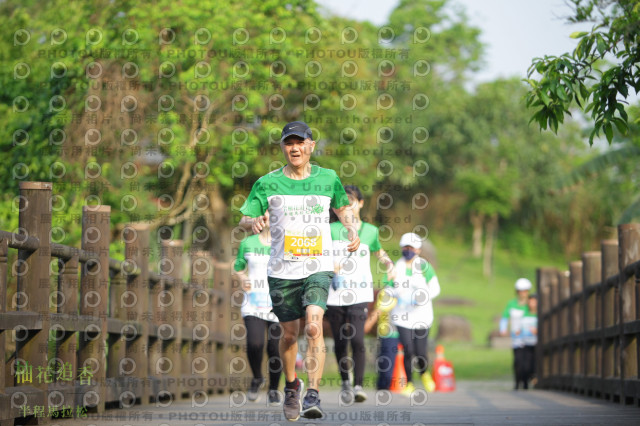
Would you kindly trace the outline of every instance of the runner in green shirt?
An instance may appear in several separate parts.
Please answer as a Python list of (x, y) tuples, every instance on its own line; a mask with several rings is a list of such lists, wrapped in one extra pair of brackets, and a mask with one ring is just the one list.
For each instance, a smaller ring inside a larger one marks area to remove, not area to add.
[[(347, 249), (352, 252), (357, 250), (360, 242), (346, 194), (335, 171), (310, 164), (310, 156), (316, 146), (310, 129), (303, 121), (290, 122), (283, 128), (280, 145), (287, 164), (257, 180), (240, 211), (244, 214), (239, 225), (258, 234), (265, 225), (264, 211), (269, 211), (272, 237), (271, 254), (268, 266), (268, 280), (273, 309), (281, 324), (283, 332), (280, 342), (280, 351), (286, 379), (284, 409), (285, 419), (294, 421), (301, 417), (318, 418), (323, 416), (318, 391), (325, 360), (325, 349), (322, 324), (329, 289), (334, 273), (329, 212), (332, 208), (349, 233), (349, 242)], [(309, 388), (302, 402), (304, 383), (295, 374), (295, 363), (298, 350), (297, 339), (300, 326), (299, 319), (304, 317), (306, 321), (305, 332), (308, 344), (306, 362)]]
[(513, 369), (514, 367), (515, 385), (514, 387), (516, 391), (522, 384), (524, 389), (528, 389), (528, 382), (526, 379), (526, 365), (524, 343), (521, 333), (521, 321), (528, 312), (528, 300), (529, 292), (532, 286), (531, 282), (525, 278), (519, 278), (514, 285), (517, 297), (508, 302), (503, 313), (500, 323), (500, 333), (503, 337), (507, 335), (507, 328), (510, 328), (514, 358)]

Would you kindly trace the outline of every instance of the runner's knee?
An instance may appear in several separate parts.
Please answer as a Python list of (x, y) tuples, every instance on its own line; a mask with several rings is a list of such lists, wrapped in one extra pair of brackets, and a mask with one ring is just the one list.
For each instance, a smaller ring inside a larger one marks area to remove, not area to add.
[(305, 336), (306, 336), (311, 339), (317, 339), (323, 337), (323, 334), (322, 323), (311, 322), (306, 324), (305, 329)]

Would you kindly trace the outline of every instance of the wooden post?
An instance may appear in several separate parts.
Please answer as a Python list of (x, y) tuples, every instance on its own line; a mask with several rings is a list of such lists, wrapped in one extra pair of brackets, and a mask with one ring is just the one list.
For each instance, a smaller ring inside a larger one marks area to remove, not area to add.
[(94, 402), (98, 412), (103, 412), (105, 408), (106, 386), (106, 353), (108, 305), (109, 266), (110, 224), (110, 206), (103, 205), (93, 207), (83, 206), (82, 227), (82, 249), (92, 254), (98, 261), (93, 260), (86, 262), (83, 266), (81, 274), (80, 314), (86, 316), (93, 316), (98, 323), (100, 327), (88, 326), (80, 335), (80, 348), (78, 363), (78, 369), (85, 368), (92, 372), (93, 376), (91, 380), (92, 384), (96, 385), (92, 390), (98, 394), (98, 400)]
[(621, 368), (622, 388), (621, 403), (632, 403), (633, 395), (627, 395), (624, 380), (638, 377), (639, 352), (638, 347), (639, 342), (638, 335), (625, 331), (625, 323), (634, 322), (638, 317), (638, 308), (637, 303), (638, 291), (636, 281), (633, 275), (626, 277), (625, 272), (627, 266), (640, 260), (640, 224), (626, 224), (618, 226), (619, 248), (620, 292), (620, 323), (621, 345)]
[(569, 311), (568, 306), (566, 302), (570, 297), (570, 288), (569, 273), (568, 269), (563, 271), (559, 272), (558, 276), (559, 286), (559, 302), (564, 304), (560, 316), (560, 320), (561, 324), (560, 329), (560, 337), (566, 337), (569, 333)]
[[(582, 303), (580, 298), (583, 290), (582, 279), (583, 279), (582, 268), (582, 261), (575, 261), (569, 263), (571, 298), (571, 335), (575, 336), (584, 332), (584, 324), (582, 320)], [(572, 360), (571, 364), (571, 376), (576, 377), (584, 374), (583, 367), (582, 347), (574, 340), (570, 343), (570, 351)]]
[[(8, 279), (7, 272), (8, 250), (8, 244), (7, 240), (0, 237), (0, 313), (6, 312), (7, 281)], [(5, 339), (6, 335), (4, 330), (5, 324), (0, 327), (0, 354), (3, 354), (0, 364), (0, 394), (4, 394), (6, 385), (5, 370)], [(0, 420), (5, 420), (0, 417)]]
[[(619, 336), (612, 338), (613, 333), (609, 331), (615, 327), (617, 323), (618, 301), (618, 282), (613, 285), (607, 285), (603, 287), (603, 296), (601, 301), (602, 323), (603, 334), (602, 341), (602, 379), (608, 379), (620, 376), (620, 367), (618, 362), (619, 344)], [(603, 240), (601, 244), (602, 260), (601, 270), (602, 272), (601, 280), (604, 285), (608, 278), (617, 275), (619, 271), (618, 258), (618, 240)], [(619, 384), (609, 389), (604, 393), (611, 399), (620, 394)]]
[[(244, 356), (243, 351), (239, 351), (241, 346), (231, 340), (231, 330), (234, 325), (239, 324), (244, 325), (238, 306), (232, 308), (231, 294), (235, 291), (232, 287), (231, 271), (230, 267), (225, 265), (215, 269), (214, 274), (214, 288), (219, 296), (216, 306), (216, 310), (213, 314), (219, 331), (218, 335), (222, 343), (217, 345), (216, 356), (216, 371), (226, 376), (229, 371), (229, 366), (232, 359), (239, 355)], [(230, 375), (229, 385), (232, 389), (236, 389), (244, 383), (241, 378), (236, 374), (234, 378)], [(243, 376), (249, 373), (242, 373)]]
[(123, 232), (123, 237), (125, 241), (125, 260), (131, 268), (137, 268), (139, 273), (135, 275), (128, 275), (127, 282), (127, 295), (131, 302), (128, 304), (127, 319), (135, 324), (137, 336), (130, 340), (126, 349), (127, 357), (132, 364), (129, 368), (129, 377), (133, 378), (135, 383), (134, 392), (143, 404), (149, 402), (150, 391), (147, 378), (148, 370), (148, 359), (149, 325), (147, 317), (149, 297), (148, 259), (149, 235), (148, 224), (132, 224), (126, 226)]
[[(8, 241), (0, 236), (0, 313), (6, 312), (7, 283), (8, 279), (7, 273), (8, 253)], [(0, 401), (7, 397), (5, 393), (5, 389), (8, 381), (10, 386), (13, 386), (13, 378), (6, 371), (5, 359), (6, 355), (6, 349), (5, 340), (7, 335), (5, 333), (7, 325), (0, 325), (0, 353), (3, 357), (0, 362)], [(11, 408), (3, 401), (0, 407), (0, 426), (14, 425), (14, 419)]]
[(206, 343), (206, 357), (209, 367), (206, 373), (207, 381), (207, 392), (217, 392), (219, 379), (216, 374), (216, 352), (217, 348), (216, 335), (216, 325), (215, 316), (217, 309), (218, 303), (220, 299), (217, 293), (213, 288), (207, 289), (210, 298), (210, 302), (206, 308), (206, 323), (211, 333)]
[(181, 377), (181, 367), (182, 359), (181, 354), (182, 332), (182, 297), (183, 293), (182, 280), (182, 261), (184, 245), (183, 241), (179, 240), (170, 241), (164, 240), (161, 247), (162, 252), (160, 273), (173, 279), (174, 284), (170, 288), (166, 289), (166, 293), (161, 295), (159, 302), (166, 306), (166, 316), (167, 320), (166, 324), (162, 324), (161, 327), (171, 333), (172, 337), (165, 340), (165, 348), (163, 352), (164, 358), (161, 363), (162, 371), (167, 371), (170, 378), (168, 389), (175, 399), (179, 398), (178, 383)]
[[(564, 376), (562, 380), (566, 380), (569, 376), (570, 368), (570, 355), (569, 346), (564, 339), (570, 332), (570, 308), (567, 300), (570, 298), (570, 288), (569, 271), (565, 270), (558, 273), (559, 289), (559, 301), (562, 305), (559, 316), (560, 326), (560, 332), (559, 337), (564, 340), (561, 351), (561, 357), (558, 375), (560, 376)], [(562, 387), (564, 389), (564, 383)]]
[[(601, 356), (601, 337), (593, 338), (586, 332), (595, 330), (601, 321), (598, 318), (600, 312), (597, 301), (600, 290), (594, 288), (599, 282), (601, 278), (601, 252), (586, 252), (582, 254), (583, 268), (583, 322), (585, 325), (585, 332), (581, 339), (584, 356), (585, 374), (586, 377), (601, 377), (601, 372), (599, 368)], [(592, 395), (600, 392), (600, 386), (595, 385), (596, 381), (586, 381), (584, 387), (587, 394)]]
[(559, 274), (557, 270), (553, 275), (554, 276), (550, 276), (549, 287), (549, 293), (550, 307), (554, 312), (550, 317), (551, 322), (550, 333), (549, 337), (550, 341), (555, 341), (558, 337), (560, 333), (560, 321), (558, 321), (559, 316), (557, 308), (559, 303), (559, 283), (558, 278)]
[[(602, 252), (602, 262), (601, 267), (602, 275), (601, 279), (603, 283), (609, 278), (619, 273), (618, 256), (618, 240), (603, 240), (601, 244)], [(606, 288), (604, 293), (602, 311), (603, 327), (605, 328), (614, 326), (617, 322), (617, 318), (615, 314), (618, 310), (617, 307), (617, 300), (616, 296), (618, 289), (617, 284)]]
[(585, 325), (585, 331), (590, 331), (596, 329), (598, 319), (597, 296), (597, 291), (593, 291), (590, 287), (598, 283), (601, 278), (601, 252), (586, 252), (582, 254), (583, 268), (583, 294), (585, 295), (583, 299), (584, 306), (583, 311), (584, 314), (583, 321)]
[(538, 315), (539, 320), (538, 327), (538, 343), (536, 353), (536, 361), (538, 378), (541, 386), (546, 387), (549, 385), (550, 367), (550, 359), (551, 357), (549, 345), (550, 329), (550, 318), (549, 313), (551, 308), (550, 303), (550, 283), (551, 273), (556, 270), (548, 268), (541, 268), (536, 271), (536, 278), (538, 298), (539, 302)]
[[(40, 326), (35, 324), (27, 324), (28, 332), (28, 338), (24, 338), (17, 342), (17, 355), (28, 362), (32, 366), (34, 371), (39, 367), (46, 368), (48, 356), (48, 342), (50, 322), (49, 311), (50, 276), (50, 255), (51, 207), (52, 184), (44, 182), (20, 182), (19, 227), (30, 236), (37, 237), (39, 241), (39, 246), (35, 251), (19, 250), (18, 257), (18, 311), (37, 313)], [(33, 380), (32, 386), (45, 392), (49, 385), (43, 381)], [(43, 405), (46, 413), (48, 409), (48, 403), (43, 393), (43, 399), (39, 405)]]
[[(161, 332), (168, 332), (165, 328), (159, 328), (163, 323), (166, 312), (164, 304), (160, 303), (160, 296), (164, 294), (165, 288), (165, 281), (162, 275), (159, 280), (148, 280), (149, 290), (148, 318), (144, 321), (148, 323), (150, 328), (148, 344), (148, 376), (150, 384), (150, 396), (151, 400), (157, 402), (163, 395), (162, 390), (166, 389), (166, 375), (162, 372), (164, 371), (160, 365), (163, 361), (163, 341), (160, 335)], [(162, 259), (159, 265), (161, 267)]]
[[(189, 283), (183, 287), (182, 306), (183, 315), (182, 322), (182, 338), (181, 361), (181, 366), (182, 378), (187, 380), (192, 377), (191, 368), (194, 356), (194, 349), (195, 343), (192, 339), (193, 335), (193, 328), (195, 324), (196, 313), (192, 302), (195, 290), (195, 285), (191, 280), (193, 265), (195, 257), (195, 253), (191, 250), (189, 260), (190, 274)], [(192, 395), (195, 389), (192, 386), (186, 385), (181, 387), (182, 395), (184, 397)]]
[[(58, 302), (58, 313), (66, 315), (77, 316), (79, 312), (78, 296), (79, 266), (78, 254), (71, 258), (66, 260), (59, 259), (59, 263), (58, 290), (64, 300)], [(63, 365), (67, 364), (75, 367), (80, 365), (78, 355), (78, 333), (74, 331), (63, 331), (56, 331), (57, 347), (57, 356)], [(74, 396), (69, 395), (69, 400), (66, 399), (67, 395), (64, 395), (65, 399), (64, 404), (73, 406), (76, 402)], [(57, 371), (60, 366), (55, 366)]]
[[(121, 389), (125, 387), (126, 378), (122, 376), (120, 368), (123, 361), (126, 357), (126, 347), (127, 341), (121, 333), (109, 334), (109, 339), (108, 343), (109, 351), (107, 358), (107, 377), (116, 383), (117, 388)], [(122, 325), (127, 319), (127, 309), (125, 305), (127, 304), (126, 294), (127, 280), (125, 273), (121, 270), (117, 271), (110, 271), (111, 280), (110, 289), (110, 317), (119, 321), (120, 329), (122, 329)], [(111, 399), (118, 396), (112, 394)]]
[(208, 290), (213, 273), (213, 266), (211, 257), (209, 253), (204, 251), (198, 251), (193, 253), (192, 257), (191, 282), (194, 287), (190, 300), (188, 301), (189, 309), (193, 311), (192, 334), (193, 341), (192, 344), (192, 357), (190, 369), (190, 374), (206, 382), (209, 367), (207, 356), (207, 343), (212, 336), (212, 330), (209, 329), (206, 319), (206, 307), (211, 303)]

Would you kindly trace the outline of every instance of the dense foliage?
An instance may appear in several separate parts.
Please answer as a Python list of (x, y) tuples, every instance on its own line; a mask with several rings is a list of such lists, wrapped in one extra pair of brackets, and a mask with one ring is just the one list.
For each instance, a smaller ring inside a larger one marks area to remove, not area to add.
[[(468, 77), (480, 64), (483, 51), (478, 32), (449, 0), (402, 0), (383, 27), (327, 15), (311, 0), (219, 2), (206, 0), (158, 1), (151, 6), (136, 1), (80, 3), (55, 0), (44, 3), (31, 0), (0, 2), (0, 12), (6, 19), (0, 30), (0, 150), (5, 166), (0, 171), (0, 229), (17, 228), (16, 197), (19, 180), (54, 181), (54, 237), (59, 243), (78, 244), (80, 205), (101, 203), (111, 205), (115, 242), (124, 223), (143, 220), (175, 237), (204, 244), (223, 257), (229, 257), (229, 234), (238, 218), (237, 210), (257, 177), (282, 165), (277, 136), (285, 122), (302, 118), (312, 126), (319, 147), (312, 161), (337, 170), (345, 184), (358, 184), (369, 198), (367, 218), (382, 224), (409, 211), (410, 226), (427, 223), (429, 228), (455, 233), (472, 229), (467, 219), (477, 217), (493, 236), (499, 227), (505, 230), (505, 242), (520, 252), (552, 242), (576, 252), (601, 236), (602, 227), (613, 224), (620, 211), (606, 182), (594, 183), (586, 190), (570, 194), (554, 190), (554, 182), (587, 158), (578, 126), (569, 126), (557, 137), (537, 132), (526, 124), (531, 114), (523, 102), (524, 85), (517, 81), (496, 81), (468, 91)], [(597, 204), (598, 209), (565, 209)], [(575, 223), (593, 223), (586, 228)]]

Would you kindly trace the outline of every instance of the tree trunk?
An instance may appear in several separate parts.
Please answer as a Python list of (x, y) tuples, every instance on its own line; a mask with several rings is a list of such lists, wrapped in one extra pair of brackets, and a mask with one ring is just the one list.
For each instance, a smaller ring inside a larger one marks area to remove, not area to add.
[(484, 252), (483, 265), (483, 275), (487, 278), (491, 277), (493, 273), (492, 265), (493, 255), (493, 248), (498, 226), (498, 215), (494, 213), (489, 219), (486, 226), (486, 235)]
[(473, 227), (472, 242), (472, 256), (475, 258), (480, 258), (482, 254), (482, 237), (483, 231), (484, 215), (477, 212), (470, 212), (470, 221)]
[(375, 222), (375, 218), (378, 212), (377, 203), (377, 199), (381, 192), (379, 191), (374, 191), (372, 195), (367, 200), (366, 204), (368, 204), (366, 215), (361, 214), (361, 219), (366, 222), (373, 223)]
[(229, 260), (233, 257), (232, 248), (231, 235), (233, 227), (229, 225), (229, 207), (222, 197), (219, 186), (216, 184), (214, 188), (208, 191), (207, 194), (210, 204), (207, 220), (207, 225), (210, 232), (210, 236), (209, 249), (214, 257), (221, 261), (225, 261)]

